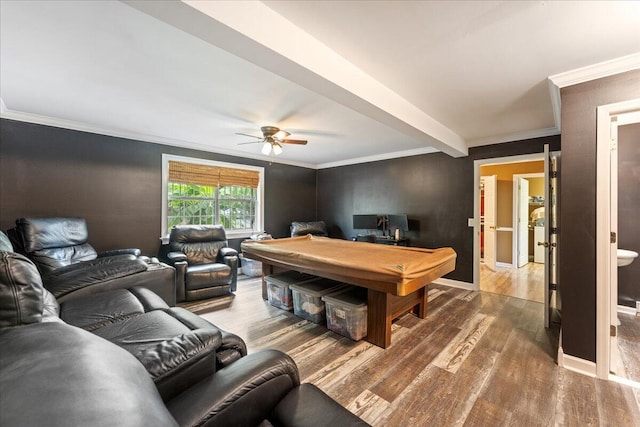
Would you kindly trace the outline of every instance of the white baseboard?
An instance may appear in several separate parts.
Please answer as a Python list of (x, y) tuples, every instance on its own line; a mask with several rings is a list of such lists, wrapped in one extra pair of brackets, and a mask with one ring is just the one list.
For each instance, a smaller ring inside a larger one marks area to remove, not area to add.
[(618, 305), (617, 308), (617, 312), (620, 313), (624, 314), (633, 315), (635, 316), (637, 314), (635, 308), (626, 306)]
[(558, 353), (558, 365), (568, 370), (585, 375), (591, 377), (596, 377), (596, 363), (570, 355), (564, 354), (560, 346)]
[(512, 263), (496, 262), (496, 267), (507, 268), (514, 268), (514, 265)]
[(474, 291), (478, 290), (473, 283), (466, 282), (449, 279), (444, 278), (440, 278), (433, 281), (432, 283), (457, 288)]

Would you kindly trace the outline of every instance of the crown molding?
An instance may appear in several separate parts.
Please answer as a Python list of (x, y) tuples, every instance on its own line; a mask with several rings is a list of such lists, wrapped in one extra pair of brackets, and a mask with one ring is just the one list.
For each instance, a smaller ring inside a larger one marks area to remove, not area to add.
[(430, 147), (396, 152), (349, 159), (341, 161), (325, 163), (319, 164), (315, 166), (318, 169), (323, 169), (365, 163), (386, 160), (397, 158), (433, 153), (440, 151)]
[(47, 116), (23, 112), (7, 109), (3, 101), (0, 98), (0, 118), (55, 127), (60, 128), (108, 136), (170, 146), (192, 149), (237, 157), (263, 161), (273, 163), (284, 164), (312, 169), (316, 169), (317, 165), (304, 162), (300, 162), (260, 155), (212, 147), (203, 144), (187, 141), (127, 131), (101, 127), (89, 124)]
[(547, 128), (520, 132), (506, 135), (489, 137), (472, 140), (468, 142), (468, 147), (473, 147), (496, 144), (519, 141), (536, 138), (557, 135), (561, 133), (558, 127)]
[(550, 76), (549, 79), (557, 88), (562, 88), (589, 81), (625, 72), (637, 69), (640, 69), (640, 53), (633, 54), (587, 66)]
[(561, 129), (561, 100), (560, 89), (566, 87), (633, 70), (640, 69), (640, 53), (633, 54), (591, 65), (565, 72), (553, 75), (548, 77), (549, 90), (553, 109), (555, 127), (560, 131)]

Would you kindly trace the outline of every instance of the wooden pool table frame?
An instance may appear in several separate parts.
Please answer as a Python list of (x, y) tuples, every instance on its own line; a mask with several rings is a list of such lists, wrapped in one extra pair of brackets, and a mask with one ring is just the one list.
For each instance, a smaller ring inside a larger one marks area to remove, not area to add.
[(454, 270), (455, 266), (455, 257), (420, 277), (402, 285), (391, 289), (390, 283), (354, 277), (311, 267), (300, 266), (293, 263), (282, 262), (264, 258), (257, 254), (244, 252), (244, 256), (251, 259), (262, 262), (262, 297), (267, 300), (267, 289), (264, 277), (275, 273), (277, 268), (288, 270), (294, 270), (358, 286), (368, 288), (367, 331), (366, 341), (383, 348), (387, 348), (391, 343), (391, 325), (393, 320), (403, 314), (410, 311), (420, 318), (425, 318), (427, 311), (427, 286), (434, 280)]

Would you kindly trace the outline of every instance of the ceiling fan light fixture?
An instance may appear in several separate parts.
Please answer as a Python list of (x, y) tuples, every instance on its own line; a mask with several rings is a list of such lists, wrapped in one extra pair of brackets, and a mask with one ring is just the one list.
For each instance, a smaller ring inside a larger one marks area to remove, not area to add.
[(281, 154), (283, 150), (280, 144), (276, 143), (274, 143), (273, 146), (273, 151), (275, 155), (277, 155)]
[(282, 130), (280, 130), (272, 136), (275, 138), (280, 139), (281, 139), (285, 138), (290, 135), (290, 133), (286, 131)]
[(261, 151), (263, 155), (268, 155), (271, 153), (272, 147), (271, 143), (269, 142), (265, 142), (263, 146)]

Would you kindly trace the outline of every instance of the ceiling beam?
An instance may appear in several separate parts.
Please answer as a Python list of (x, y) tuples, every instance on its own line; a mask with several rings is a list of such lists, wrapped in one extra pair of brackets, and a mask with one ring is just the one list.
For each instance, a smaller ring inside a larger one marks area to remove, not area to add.
[(373, 78), (322, 43), (259, 1), (146, 1), (124, 0), (123, 2), (164, 22), (257, 65), (331, 100), (369, 117), (451, 156), (459, 157), (468, 155), (467, 145), (463, 138)]

